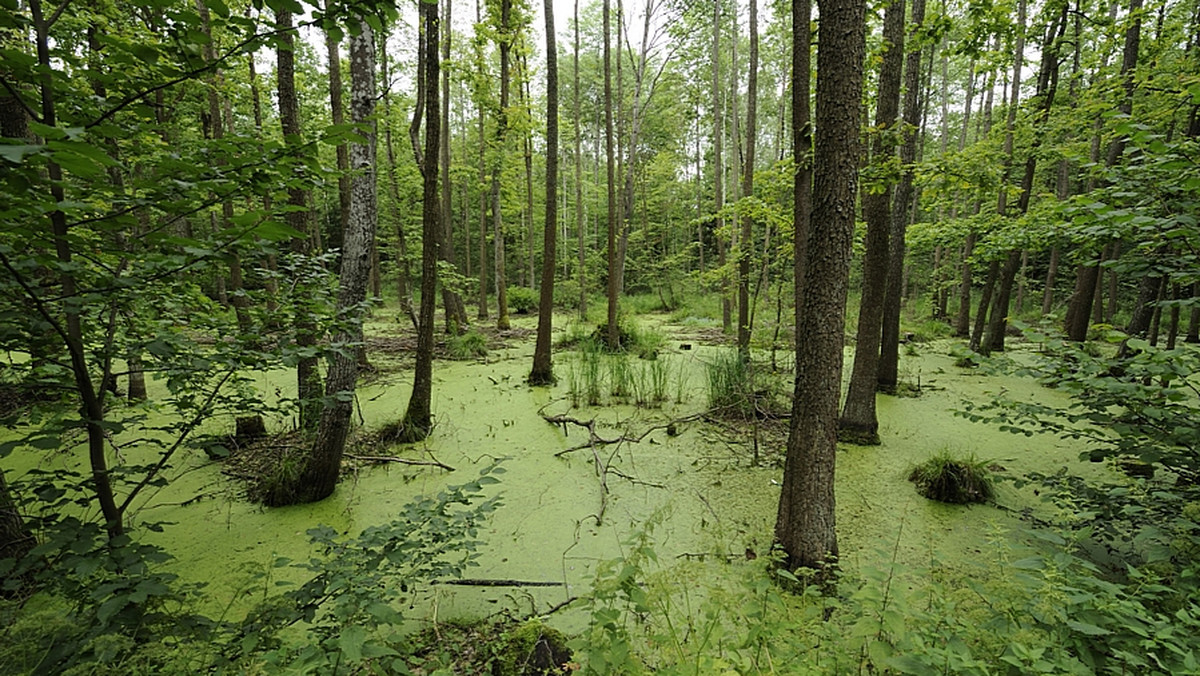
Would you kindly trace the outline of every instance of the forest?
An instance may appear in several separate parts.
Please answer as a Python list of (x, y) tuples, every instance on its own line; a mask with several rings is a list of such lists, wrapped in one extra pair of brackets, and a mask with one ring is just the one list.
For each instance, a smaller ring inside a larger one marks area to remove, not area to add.
[(0, 0), (0, 673), (25, 674), (1051, 674), (1200, 674), (1200, 55), (1200, 1), (1186, 0), (552, 0), (252, 0)]

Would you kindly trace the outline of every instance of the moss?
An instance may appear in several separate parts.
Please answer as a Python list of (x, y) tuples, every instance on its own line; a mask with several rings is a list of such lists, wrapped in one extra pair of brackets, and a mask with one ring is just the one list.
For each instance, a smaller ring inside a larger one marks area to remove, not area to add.
[(493, 664), (493, 676), (537, 676), (563, 673), (563, 665), (571, 661), (571, 652), (567, 645), (567, 639), (562, 633), (535, 620), (531, 620), (520, 625), (507, 634), (497, 657)]

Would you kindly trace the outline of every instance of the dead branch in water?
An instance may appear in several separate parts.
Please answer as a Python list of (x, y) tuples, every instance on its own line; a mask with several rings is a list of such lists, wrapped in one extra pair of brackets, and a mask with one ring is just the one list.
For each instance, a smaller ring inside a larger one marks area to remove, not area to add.
[(565, 582), (553, 581), (529, 581), (513, 579), (492, 579), (467, 578), (463, 579), (453, 579), (436, 581), (432, 584), (487, 587), (546, 587), (565, 586)]
[(435, 466), (450, 471), (455, 471), (455, 468), (436, 460), (421, 460), (407, 459), (390, 456), (381, 456), (355, 455), (346, 453), (345, 457), (353, 460), (378, 464), (385, 463), (392, 463), (416, 466)]

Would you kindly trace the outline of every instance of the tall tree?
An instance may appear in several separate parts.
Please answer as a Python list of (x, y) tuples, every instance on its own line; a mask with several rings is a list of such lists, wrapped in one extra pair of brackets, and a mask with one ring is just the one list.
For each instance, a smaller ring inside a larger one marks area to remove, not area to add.
[[(775, 537), (783, 548), (787, 567), (823, 568), (837, 559), (834, 486), (838, 402), (841, 382), (844, 317), (853, 235), (855, 198), (858, 173), (861, 99), (865, 50), (865, 2), (861, 0), (824, 0), (819, 3), (820, 16), (816, 110), (815, 179), (803, 298), (797, 298), (798, 313), (795, 391)], [(792, 37), (796, 50), (807, 33), (794, 16), (792, 24), (801, 30)], [(804, 0), (795, 1), (792, 12), (803, 12)]]
[(584, 211), (583, 206), (582, 171), (582, 136), (580, 110), (580, 57), (579, 0), (575, 0), (573, 28), (574, 32), (573, 107), (574, 157), (575, 182), (574, 205), (575, 222), (578, 240), (578, 283), (580, 288), (579, 307), (579, 316), (585, 319), (587, 315), (587, 288)]
[[(744, 164), (742, 168), (742, 197), (753, 196), (754, 186), (755, 152), (757, 139), (757, 94), (759, 59), (757, 0), (749, 0), (749, 28), (750, 50), (749, 59), (746, 128), (746, 147)], [(738, 325), (737, 342), (739, 350), (744, 358), (749, 358), (751, 332), (750, 293), (750, 266), (753, 247), (753, 220), (750, 214), (743, 212), (741, 216), (741, 235), (739, 245), (738, 272)]]
[(387, 46), (385, 39), (381, 41), (379, 58), (381, 77), (387, 88), (383, 93), (381, 99), (383, 106), (382, 118), (384, 123), (384, 140), (387, 158), (387, 183), (395, 221), (397, 276), (397, 289), (400, 307), (403, 314), (408, 317), (414, 328), (418, 329), (418, 320), (412, 304), (409, 282), (410, 276), (407, 240), (404, 223), (400, 211), (401, 201), (399, 171), (393, 139), (392, 128), (394, 123), (391, 111), (391, 84)]
[[(450, 69), (443, 69), (441, 81), (441, 127), (442, 131), (439, 151), (440, 185), (441, 196), (440, 215), (441, 224), (439, 249), (441, 259), (448, 270), (457, 271), (457, 264), (453, 234), (452, 201), (453, 196), (450, 169), (451, 158), (450, 147)], [(460, 333), (469, 323), (464, 303), (456, 285), (446, 283), (441, 285), (446, 333), (453, 335)], [(451, 0), (443, 0), (444, 17), (441, 21), (444, 25), (441, 48), (441, 58), (443, 62), (449, 61), (452, 31), (451, 17), (452, 5)]]
[[(722, 0), (713, 0), (713, 34), (711, 54), (712, 78), (713, 139), (714, 203), (714, 214), (713, 230), (717, 245), (719, 264), (723, 269), (726, 262), (724, 232), (724, 150), (723, 145), (724, 125), (722, 113), (720, 62), (721, 12)], [(731, 327), (731, 308), (725, 282), (720, 281), (723, 329), (727, 334)]]
[(914, 197), (914, 181), (918, 139), (917, 133), (921, 112), (921, 64), (922, 46), (917, 38), (924, 25), (925, 0), (912, 0), (911, 29), (904, 69), (904, 100), (903, 119), (900, 125), (901, 142), (900, 151), (901, 174), (894, 194), (890, 217), (888, 268), (883, 313), (879, 364), (877, 370), (877, 390), (887, 393), (895, 393), (898, 382), (899, 340), (899, 323), (901, 306), (903, 301), (905, 237)]
[(556, 255), (558, 159), (558, 78), (557, 55), (553, 14), (553, 0), (544, 0), (546, 32), (546, 115), (547, 131), (546, 142), (545, 211), (543, 253), (537, 335), (532, 368), (529, 378), (530, 383), (536, 385), (546, 385), (554, 382), (551, 359), (551, 338), (555, 265)]
[[(298, 399), (299, 403), (299, 428), (305, 431), (315, 431), (321, 412), (321, 379), (316, 355), (306, 356), (317, 344), (317, 329), (309, 308), (302, 300), (303, 294), (296, 294), (297, 299), (294, 314), (296, 345), (304, 352), (297, 362)], [(277, 89), (280, 120), (285, 146), (298, 152), (303, 143), (299, 113), (299, 104), (295, 83), (294, 30), (291, 10), (279, 10), (276, 14), (276, 26), (279, 33), (277, 53)], [(309, 192), (299, 184), (288, 187), (288, 209), (286, 217), (288, 225), (300, 235), (293, 238), (291, 244), (292, 252), (303, 260), (309, 256), (311, 251), (312, 213), (309, 207)]]
[(500, 182), (507, 142), (509, 124), (508, 109), (510, 97), (511, 57), (514, 35), (511, 22), (512, 0), (500, 0), (501, 12), (498, 36), (501, 69), (500, 100), (497, 118), (495, 157), (492, 163), (491, 188), (491, 204), (493, 228), (494, 262), (494, 273), (498, 308), (497, 329), (506, 330), (511, 326), (508, 313), (505, 265), (505, 239), (501, 209)]
[(357, 348), (362, 342), (362, 315), (372, 264), (372, 255), (377, 219), (376, 179), (375, 62), (374, 32), (368, 20), (362, 20), (350, 37), (351, 119), (362, 139), (349, 144), (348, 159), (353, 170), (348, 217), (342, 235), (342, 249), (337, 306), (338, 329), (332, 341), (336, 349), (329, 362), (324, 403), (312, 450), (292, 489), (297, 504), (322, 500), (333, 492), (339, 475), (346, 439), (349, 432), (359, 366)]
[[(851, 378), (845, 404), (839, 424), (841, 438), (852, 443), (879, 444), (875, 399), (888, 264), (891, 202), (893, 189), (892, 182), (885, 179), (878, 185), (865, 186), (862, 197), (863, 216), (866, 223), (865, 251), (862, 267), (862, 289)], [(902, 67), (904, 56), (904, 28), (905, 0), (892, 0), (885, 9), (883, 37), (885, 51), (880, 64), (872, 142), (872, 162), (878, 166), (886, 166), (894, 159), (896, 144), (892, 128), (897, 122)]]
[(422, 258), (421, 299), (418, 320), (418, 337), (413, 387), (404, 418), (399, 427), (399, 440), (409, 442), (424, 439), (432, 430), (433, 423), (431, 410), (433, 345), (433, 328), (435, 311), (440, 239), (442, 233), (440, 221), (441, 206), (438, 194), (438, 154), (440, 146), (441, 107), (439, 101), (440, 54), (439, 49), (440, 28), (437, 2), (426, 0), (419, 5), (420, 29), (424, 37), (418, 59), (422, 72), (425, 108), (424, 150), (418, 157), (418, 165), (423, 181), (422, 206)]
[(618, 307), (618, 291), (615, 244), (617, 224), (615, 182), (613, 123), (613, 99), (611, 69), (611, 54), (610, 37), (611, 33), (610, 0), (603, 0), (603, 57), (606, 175), (607, 205), (607, 316), (606, 343), (609, 349), (615, 351), (619, 346), (619, 332), (617, 323)]

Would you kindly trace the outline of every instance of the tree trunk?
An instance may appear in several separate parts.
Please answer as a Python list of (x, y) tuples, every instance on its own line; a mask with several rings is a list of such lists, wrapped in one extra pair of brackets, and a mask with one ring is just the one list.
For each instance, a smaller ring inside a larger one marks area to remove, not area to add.
[(970, 259), (977, 239), (977, 233), (971, 231), (967, 234), (963, 249), (959, 290), (959, 304), (955, 322), (955, 335), (960, 338), (967, 338), (970, 333), (970, 308), (972, 285), (972, 264)]
[[(725, 244), (720, 233), (724, 228), (724, 219), (721, 213), (724, 208), (724, 122), (722, 116), (723, 108), (721, 98), (720, 55), (721, 15), (721, 0), (713, 0), (713, 39), (710, 59), (712, 64), (712, 100), (714, 131), (713, 140), (714, 188), (714, 217), (713, 230), (718, 252), (718, 266), (724, 268), (726, 261)], [(720, 281), (723, 330), (728, 333), (732, 325), (731, 309), (725, 283)]]
[(987, 274), (981, 294), (976, 312), (974, 327), (969, 340), (969, 348), (973, 351), (979, 352), (984, 342), (984, 332), (988, 324), (987, 320), (989, 306), (990, 308), (997, 280), (1000, 276), (1001, 262), (999, 258), (994, 258), (989, 263)]
[(278, 505), (315, 502), (330, 496), (336, 487), (346, 440), (350, 429), (359, 363), (357, 351), (346, 346), (361, 344), (363, 338), (359, 313), (366, 295), (372, 262), (372, 254), (377, 218), (375, 163), (375, 49), (373, 29), (366, 21), (361, 21), (358, 34), (350, 37), (351, 118), (364, 142), (349, 143), (348, 162), (356, 169), (350, 185), (351, 195), (345, 228), (342, 233), (342, 249), (337, 310), (342, 328), (332, 342), (344, 348), (334, 353), (329, 363), (324, 404), (311, 453), (294, 485), (282, 489), (268, 500), (268, 504)]
[[(440, 126), (442, 131), (439, 152), (439, 165), (441, 177), (441, 191), (439, 245), (440, 255), (448, 270), (458, 271), (453, 238), (452, 201), (453, 196), (450, 169), (450, 75), (449, 70), (444, 70), (441, 80), (442, 101)], [(459, 335), (469, 324), (464, 302), (455, 285), (442, 282), (441, 288), (446, 332), (450, 335)], [(441, 60), (448, 62), (450, 58), (451, 36), (451, 0), (443, 0), (444, 6), (444, 23), (445, 30), (441, 47)]]
[[(331, 120), (334, 126), (344, 125), (345, 121), (339, 40), (332, 32), (325, 30), (325, 44), (327, 53)], [(344, 233), (349, 226), (351, 203), (351, 185), (349, 151), (347, 143), (343, 141), (336, 146), (336, 164), (338, 172), (338, 231), (332, 239), (336, 242), (341, 242), (344, 251)], [(329, 1), (325, 2), (328, 10)]]
[[(858, 319), (854, 359), (847, 397), (839, 423), (839, 437), (846, 442), (873, 445), (879, 443), (876, 409), (876, 390), (888, 265), (891, 202), (893, 186), (887, 183), (882, 190), (865, 191), (862, 197), (863, 217), (866, 222), (865, 251), (862, 266), (862, 291)], [(880, 63), (878, 88), (871, 155), (874, 162), (883, 165), (894, 157), (897, 148), (891, 130), (897, 122), (902, 68), (904, 57), (904, 30), (905, 0), (892, 0), (885, 9), (883, 35), (886, 50)]]
[[(385, 145), (388, 164), (388, 187), (395, 219), (398, 299), (402, 313), (410, 319), (414, 329), (418, 328), (417, 318), (413, 307), (409, 284), (410, 270), (406, 237), (399, 207), (401, 198), (400, 194), (397, 162), (395, 154), (392, 132), (391, 98), (390, 88), (382, 94)], [(382, 42), (379, 57), (381, 75), (383, 82), (390, 82), (389, 63), (385, 38)]]
[(438, 45), (440, 29), (437, 0), (420, 2), (421, 29), (424, 34), (423, 77), (425, 104), (425, 131), (423, 161), (419, 167), (423, 178), (422, 214), (423, 218), (421, 296), (418, 323), (418, 334), (413, 389), (404, 418), (400, 426), (399, 440), (406, 442), (418, 441), (428, 436), (433, 426), (431, 410), (433, 344), (440, 237), (442, 232), (440, 221), (440, 202), (438, 192), (438, 163), (436, 159), (440, 145), (440, 127), (441, 115), (439, 97), (440, 58)]
[(493, 232), (494, 260), (494, 274), (498, 306), (497, 329), (507, 331), (510, 327), (507, 300), (505, 250), (505, 240), (501, 209), (500, 180), (504, 164), (504, 157), (507, 145), (508, 125), (508, 117), (507, 113), (510, 97), (512, 35), (510, 31), (511, 0), (501, 0), (501, 20), (498, 38), (501, 68), (501, 89), (500, 106), (497, 116), (497, 129), (496, 158), (493, 162), (491, 181), (491, 201)]
[[(759, 53), (757, 0), (749, 0), (750, 10), (750, 42), (746, 126), (746, 151), (742, 174), (742, 196), (747, 197), (753, 195), (754, 185), (753, 180), (757, 130), (757, 86)], [(750, 306), (750, 269), (753, 235), (753, 219), (744, 212), (741, 217), (741, 235), (739, 244), (738, 277), (739, 286), (737, 346), (744, 359), (749, 359), (752, 328)]]
[(1200, 282), (1194, 282), (1192, 286), (1192, 297), (1193, 305), (1190, 314), (1187, 335), (1185, 341), (1190, 344), (1200, 343), (1200, 303), (1200, 286)]
[[(914, 165), (917, 149), (916, 125), (921, 111), (920, 84), (922, 50), (918, 45), (907, 53), (904, 69), (904, 106), (901, 136), (900, 161), (903, 168), (893, 200), (890, 218), (888, 269), (884, 301), (879, 362), (876, 387), (880, 392), (895, 393), (898, 382), (899, 341), (900, 312), (905, 291), (905, 237), (914, 191)], [(925, 11), (925, 0), (912, 0), (911, 24), (914, 34), (922, 28)]]
[(1053, 306), (1054, 288), (1056, 282), (1060, 253), (1059, 247), (1056, 244), (1052, 249), (1044, 284), (1042, 307), (1041, 312), (1043, 316), (1050, 314)]
[(543, 254), (537, 335), (532, 369), (528, 381), (534, 385), (548, 385), (554, 382), (551, 358), (551, 321), (553, 310), (553, 296), (556, 252), (558, 160), (558, 75), (553, 12), (553, 0), (544, 0), (546, 31), (546, 93), (547, 97), (546, 176), (546, 192)]
[[(865, 44), (865, 4), (860, 0), (825, 0), (820, 3), (820, 34), (818, 56), (816, 165), (811, 231), (806, 276), (821, 283), (804, 284), (804, 297), (795, 299), (803, 308), (797, 333), (805, 338), (797, 344), (795, 391), (781, 497), (776, 526), (776, 538), (784, 550), (784, 564), (790, 569), (801, 567), (821, 569), (835, 561), (838, 553), (835, 523), (834, 479), (838, 404), (841, 377), (845, 306), (852, 245), (859, 145), (861, 101)], [(807, 31), (804, 23), (794, 39), (799, 44)], [(793, 12), (803, 12), (804, 0), (795, 1)]]
[(604, 99), (607, 208), (607, 318), (606, 343), (609, 349), (615, 351), (619, 346), (619, 333), (617, 324), (618, 292), (616, 261), (616, 236), (617, 222), (614, 166), (613, 129), (613, 97), (611, 75), (611, 50), (610, 41), (611, 29), (610, 6), (609, 0), (603, 0), (603, 41)]
[(573, 108), (575, 187), (574, 215), (578, 239), (578, 283), (580, 288), (579, 307), (579, 318), (584, 319), (587, 315), (587, 286), (585, 236), (585, 223), (583, 207), (582, 174), (582, 144), (581, 137), (579, 57), (580, 47), (579, 18), (579, 0), (575, 0), (573, 25), (574, 29)]
[[(280, 119), (285, 146), (297, 151), (303, 146), (299, 116), (299, 105), (295, 87), (293, 18), (290, 11), (277, 11), (276, 22), (279, 33), (277, 55), (277, 82)], [(315, 431), (321, 411), (321, 381), (317, 356), (302, 356), (297, 361), (298, 398), (299, 404), (299, 428), (306, 432)], [(311, 254), (312, 213), (308, 206), (309, 195), (307, 190), (297, 186), (288, 188), (288, 204), (291, 208), (286, 215), (288, 225), (302, 235), (291, 240), (292, 252), (303, 259)], [(295, 294), (294, 321), (297, 349), (310, 350), (317, 345), (317, 328), (304, 301), (303, 291)]]
[[(5, 481), (4, 472), (0, 468), (0, 561), (7, 559), (12, 559), (18, 562), (28, 554), (37, 543), (33, 535), (25, 526), (23, 519)], [(4, 591), (0, 588), (0, 598), (4, 597)]]

